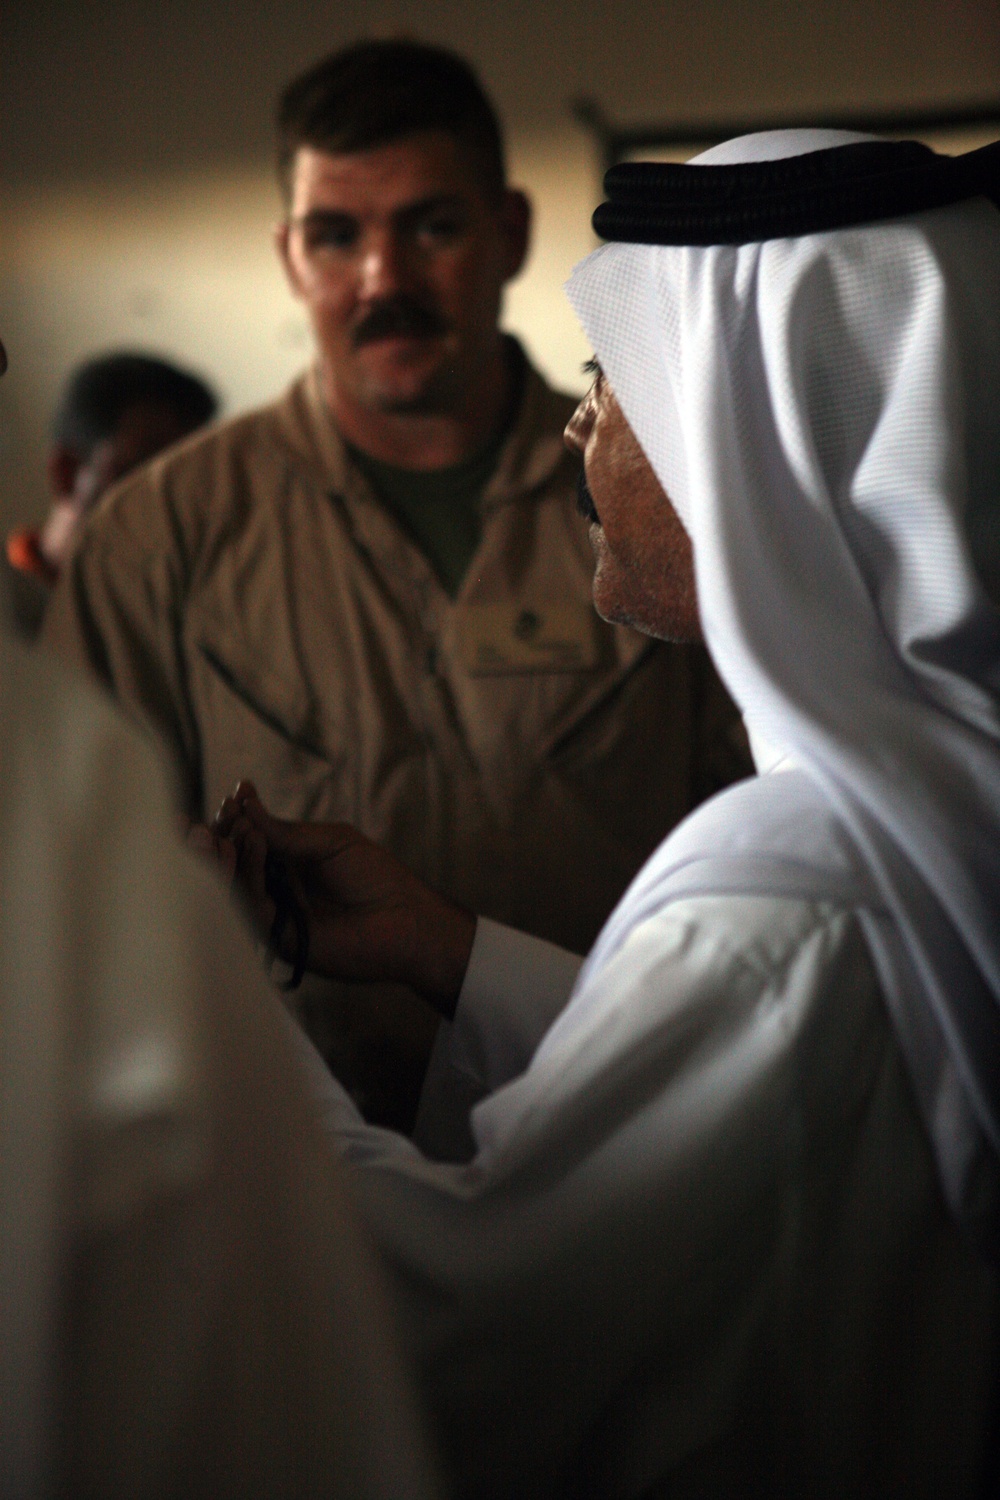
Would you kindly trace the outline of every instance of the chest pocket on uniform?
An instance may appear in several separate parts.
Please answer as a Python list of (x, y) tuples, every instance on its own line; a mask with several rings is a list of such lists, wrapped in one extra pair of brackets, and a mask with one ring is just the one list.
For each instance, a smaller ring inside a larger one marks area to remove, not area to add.
[(545, 672), (591, 672), (604, 665), (606, 654), (595, 610), (576, 601), (547, 603), (503, 602), (470, 603), (456, 608), (454, 629), (458, 655), (465, 670), (473, 677)]
[[(343, 736), (331, 735), (329, 726), (323, 724), (305, 685), (290, 671), (287, 677), (214, 620), (201, 618), (190, 635), (191, 681), (199, 724), (206, 812), (211, 813), (239, 777), (253, 778), (266, 805), (278, 815), (293, 817), (315, 816), (330, 803), (332, 781), (336, 781), (341, 796), (349, 793), (344, 780)], [(336, 809), (340, 817), (351, 809)]]

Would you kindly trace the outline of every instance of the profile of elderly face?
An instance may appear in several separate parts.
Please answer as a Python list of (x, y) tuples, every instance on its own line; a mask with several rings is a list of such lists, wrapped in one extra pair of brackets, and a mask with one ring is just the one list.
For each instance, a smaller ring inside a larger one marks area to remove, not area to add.
[(595, 362), (591, 366), (595, 379), (565, 428), (565, 444), (583, 458), (584, 471), (580, 505), (590, 521), (590, 538), (596, 561), (593, 589), (594, 606), (604, 619), (626, 625), (651, 636), (681, 644), (703, 640), (696, 596), (693, 552), (690, 538), (632, 430), (604, 373)]

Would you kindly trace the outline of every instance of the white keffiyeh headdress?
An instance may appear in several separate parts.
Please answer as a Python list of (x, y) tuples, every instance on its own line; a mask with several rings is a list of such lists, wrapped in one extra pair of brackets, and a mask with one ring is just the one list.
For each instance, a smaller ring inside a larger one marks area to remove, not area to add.
[[(592, 973), (640, 921), (684, 887), (684, 872), (711, 858), (720, 889), (792, 890), (798, 862), (804, 894), (844, 897), (837, 871), (852, 867), (861, 917), (933, 1145), (946, 1195), (956, 1213), (1000, 1247), (1000, 610), (1000, 471), (1000, 213), (985, 197), (875, 223), (737, 244), (608, 243), (575, 269), (567, 291), (625, 414), (693, 540), (699, 604), (707, 645), (724, 680), (754, 729), (798, 764), (803, 808), (791, 825), (764, 788), (725, 794), (666, 841), (612, 917), (589, 962)], [(796, 131), (746, 137), (704, 154), (698, 165), (725, 165), (787, 158), (863, 140), (840, 132)], [(738, 809), (742, 874), (726, 828)]]

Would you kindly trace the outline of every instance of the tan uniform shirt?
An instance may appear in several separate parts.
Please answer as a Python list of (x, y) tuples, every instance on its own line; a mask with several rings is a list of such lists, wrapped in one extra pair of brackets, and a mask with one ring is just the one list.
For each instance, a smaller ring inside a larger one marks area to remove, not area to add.
[(665, 833), (703, 796), (751, 767), (741, 753), (737, 718), (702, 649), (659, 645), (598, 619), (591, 604), (592, 554), (575, 502), (576, 461), (563, 449), (562, 430), (574, 404), (528, 370), (520, 411), (485, 494), (482, 541), (456, 598), (451, 600), (426, 559), (352, 466), (322, 401), (315, 370), (300, 378), (278, 403), (200, 434), (114, 489), (92, 518), (51, 602), (44, 635), (63, 655), (96, 669), (124, 705), (154, 726), (170, 748), (189, 813), (210, 816), (240, 775), (253, 778), (266, 805), (285, 817), (348, 820), (389, 847), (438, 889), (486, 915), (583, 953), (635, 871)]

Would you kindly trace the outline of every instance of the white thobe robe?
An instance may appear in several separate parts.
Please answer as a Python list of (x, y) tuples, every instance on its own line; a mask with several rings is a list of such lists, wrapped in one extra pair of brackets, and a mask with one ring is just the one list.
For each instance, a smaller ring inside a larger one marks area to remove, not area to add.
[(435, 1163), (404, 1138), (366, 1126), (336, 1086), (325, 1088), (326, 1123), (351, 1161), (365, 1214), (391, 1271), (404, 1326), (460, 1496), (653, 1495), (975, 1495), (989, 1422), (997, 1283), (948, 1218), (906, 1073), (856, 917), (829, 903), (755, 897), (701, 896), (678, 901), (644, 924), (564, 1010), (579, 959), (482, 922), (453, 1026), (440, 1043), (422, 1101), (438, 1150), (448, 1134), (461, 1151), (461, 1114), (472, 1101), (472, 1160)]

